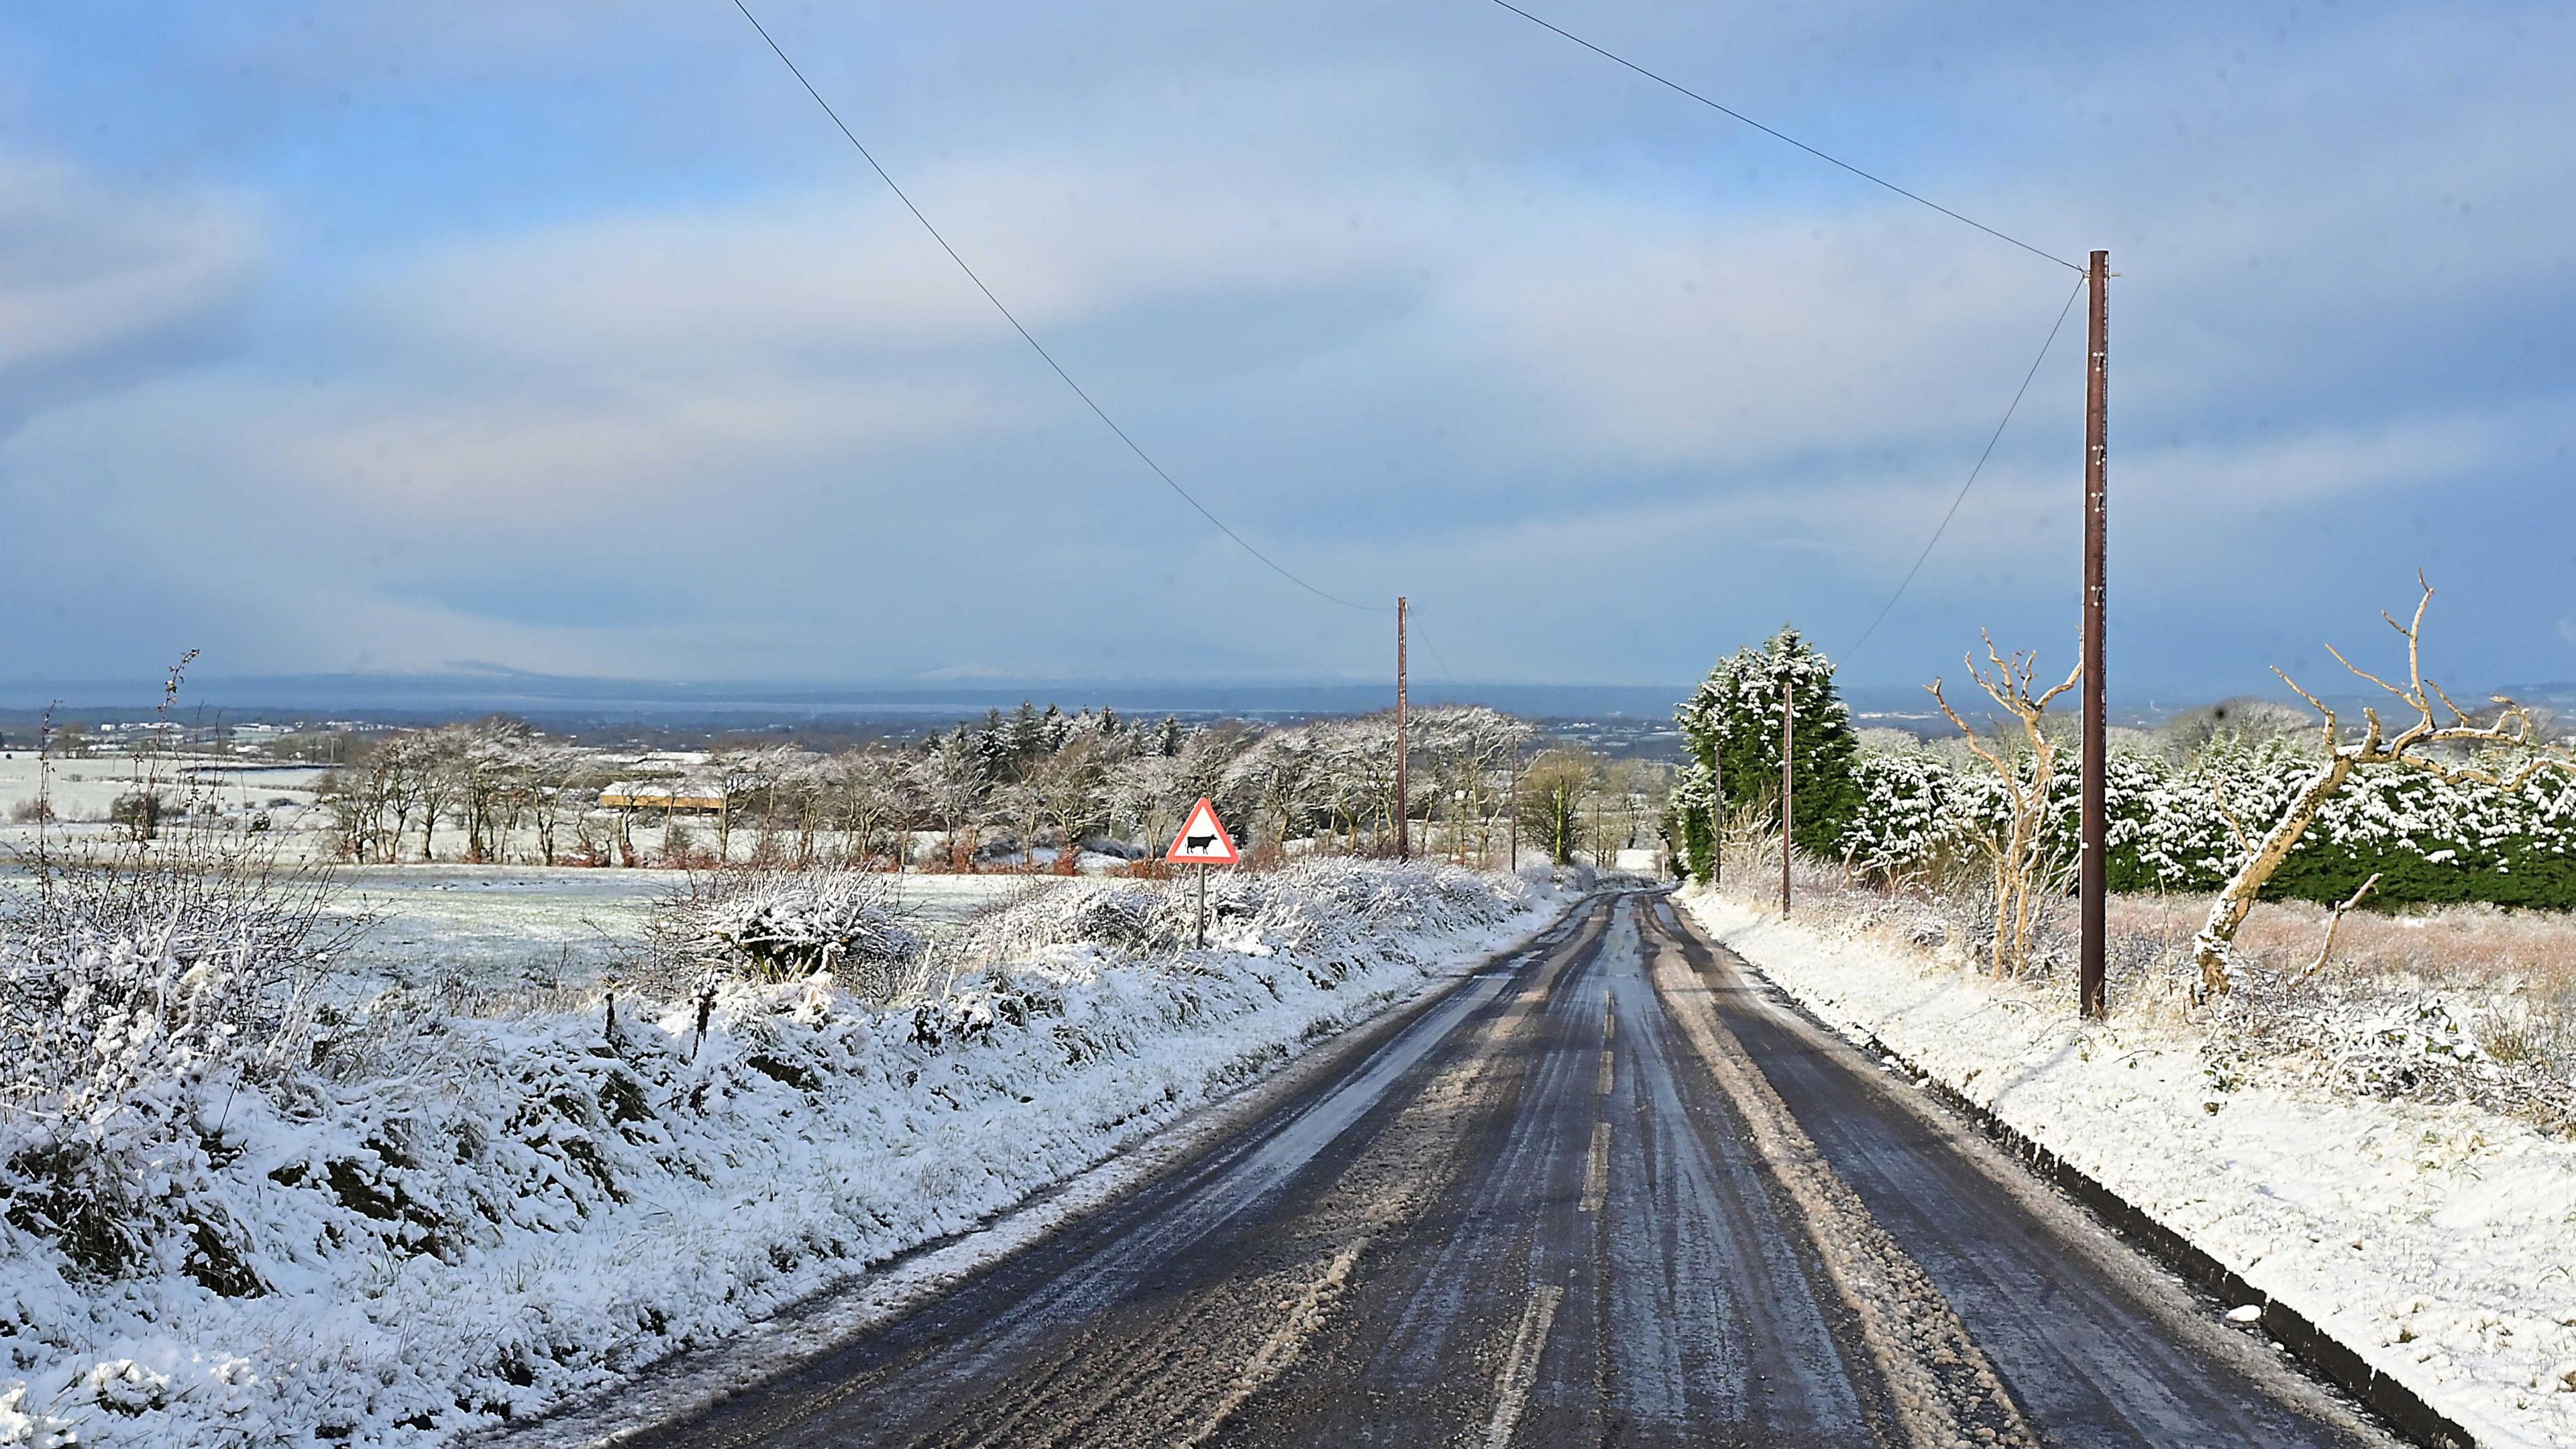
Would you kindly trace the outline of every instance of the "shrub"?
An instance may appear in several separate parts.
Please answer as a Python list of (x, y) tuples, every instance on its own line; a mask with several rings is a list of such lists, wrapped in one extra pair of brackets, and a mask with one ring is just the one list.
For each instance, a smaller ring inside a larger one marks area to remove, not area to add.
[(0, 1025), (12, 1047), (0, 1061), (0, 1186), (9, 1225), (57, 1243), (74, 1265), (101, 1275), (131, 1274), (159, 1262), (230, 1296), (262, 1291), (258, 1276), (227, 1246), (239, 1236), (202, 1187), (227, 1148), (225, 1106), (240, 1085), (275, 1080), (307, 1056), (309, 984), (324, 961), (362, 925), (326, 925), (327, 878), (269, 869), (272, 861), (242, 854), (138, 853), (45, 862), (32, 889), (0, 923)]
[(769, 865), (751, 865), (696, 872), (655, 906), (651, 926), (655, 952), (666, 967), (693, 967), (767, 983), (831, 976), (861, 998), (882, 1002), (893, 996), (903, 973), (922, 954), (921, 938), (897, 922), (883, 877), (845, 869), (801, 871)]
[[(2576, 782), (2544, 773), (2512, 791), (2473, 781), (2453, 783), (2414, 770), (2365, 773), (2332, 800), (2265, 889), (2265, 898), (2340, 902), (2373, 872), (2381, 875), (2377, 904), (2486, 902), (2576, 909)], [(2274, 739), (2247, 744), (2229, 738), (2180, 763), (2165, 755), (2115, 751), (2108, 762), (2109, 884), (2115, 892), (2213, 892), (2228, 880), (2242, 848), (2228, 814), (2255, 833), (2318, 766), (2317, 756), (2296, 740)], [(1930, 750), (1864, 753), (1856, 767), (1861, 803), (1831, 853), (1882, 882), (1920, 879), (1972, 832), (1992, 826), (2002, 802), (1990, 772), (1968, 771)], [(2050, 789), (2051, 849), (2072, 855), (2078, 810), (2078, 780), (2066, 770)]]
[(177, 808), (166, 792), (144, 789), (121, 793), (111, 804), (108, 818), (110, 823), (120, 826), (135, 840), (148, 841), (156, 837), (163, 819)]

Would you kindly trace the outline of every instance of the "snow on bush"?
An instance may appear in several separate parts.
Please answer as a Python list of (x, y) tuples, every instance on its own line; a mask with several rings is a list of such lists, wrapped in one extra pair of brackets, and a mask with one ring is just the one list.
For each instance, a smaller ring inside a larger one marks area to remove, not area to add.
[(234, 1251), (230, 1209), (205, 1189), (225, 1150), (226, 1108), (242, 1089), (271, 1087), (298, 1068), (307, 1037), (310, 985), (340, 937), (319, 927), (324, 894), (308, 877), (271, 874), (248, 858), (208, 855), (162, 860), (137, 855), (41, 865), (36, 887), (0, 929), (0, 1019), (10, 1049), (1, 1056), (0, 1216), (10, 1227), (50, 1238), (72, 1265), (87, 1273), (177, 1272), (220, 1294), (257, 1292), (257, 1275)]
[[(1210, 945), (1261, 954), (1286, 950), (1322, 969), (1377, 951), (1403, 951), (1402, 935), (1425, 930), (1442, 933), (1482, 920), (1499, 890), (1536, 891), (1531, 881), (1499, 886), (1495, 875), (1438, 864), (1367, 863), (1338, 857), (1298, 862), (1276, 872), (1210, 875), (1206, 893)], [(1195, 939), (1197, 887), (1188, 877), (1167, 881), (1065, 878), (973, 924), (965, 948), (971, 954), (1018, 958), (1081, 941), (1146, 952), (1175, 952)]]
[(895, 995), (905, 971), (922, 953), (920, 937), (897, 922), (884, 876), (845, 869), (797, 870), (755, 865), (692, 874), (672, 895), (657, 903), (651, 928), (654, 945), (665, 966), (694, 966), (760, 981), (781, 982), (828, 975), (866, 999), (882, 1002)]
[[(2449, 782), (2411, 769), (2364, 772), (2330, 802), (2266, 893), (2322, 901), (2342, 900), (2374, 871), (2383, 877), (2376, 895), (2382, 902), (2489, 902), (2576, 908), (2576, 778), (2544, 772), (2513, 790), (2474, 781)], [(2302, 740), (2276, 738), (2253, 742), (2225, 738), (2184, 758), (2115, 749), (2107, 767), (2111, 888), (2130, 891), (2212, 891), (2225, 883), (2247, 849), (2238, 832), (2258, 836), (2321, 763)], [(1987, 767), (1926, 749), (1865, 752), (1853, 765), (1861, 802), (1832, 852), (1875, 879), (1902, 879), (1934, 873), (1978, 832), (1995, 830), (2008, 811), (2001, 783)], [(2079, 780), (2068, 770), (2051, 787), (2053, 850), (2070, 859), (2075, 848)]]
[(10, 1077), (0, 1120), (0, 1444), (433, 1444), (514, 1418), (744, 1323), (918, 1243), (966, 1229), (1423, 984), (1435, 966), (1534, 925), (1555, 893), (1519, 880), (1442, 869), (1337, 861), (1211, 882), (1211, 949), (1175, 950), (1191, 884), (1128, 883), (1036, 897), (983, 927), (993, 942), (933, 996), (879, 1008), (832, 979), (723, 981), (701, 1038), (695, 1004), (466, 1018), (393, 994), (353, 1011), (287, 1010), (297, 997), (243, 992), (274, 955), (199, 951), (151, 918), (106, 922), (77, 946), (15, 928), (1, 939), (15, 1009), (55, 1013), (98, 1063)]

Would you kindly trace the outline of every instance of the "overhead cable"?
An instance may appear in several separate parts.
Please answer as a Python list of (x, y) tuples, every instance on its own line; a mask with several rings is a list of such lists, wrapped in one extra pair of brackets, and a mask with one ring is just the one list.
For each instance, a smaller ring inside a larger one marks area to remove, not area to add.
[(1050, 353), (966, 261), (842, 119), (742, 0), (734, 0), (736, 7), (824, 113), (938, 245), (1012, 327), (1099, 420), (1167, 486), (1212, 526), (1273, 572), (1322, 599), (1347, 608), (1370, 612), (1388, 612), (1384, 606), (1369, 606), (1341, 597), (1305, 580), (1267, 555), (1218, 517), (1153, 458), (1135, 440)]
[(2051, 348), (2077, 296), (2081, 293), (2086, 282), (2081, 278), (2069, 294), (2039, 352), (1976, 463), (1907, 574), (1861, 635), (1842, 654), (1845, 663), (1871, 635), (1910, 585), (1947, 528), (1993, 452)]
[(1504, 0), (1492, 0), (1496, 5), (1538, 26), (1669, 89), (1845, 171), (2029, 253), (2081, 273), (2086, 268), (1980, 222), (1819, 149), (1744, 114)]

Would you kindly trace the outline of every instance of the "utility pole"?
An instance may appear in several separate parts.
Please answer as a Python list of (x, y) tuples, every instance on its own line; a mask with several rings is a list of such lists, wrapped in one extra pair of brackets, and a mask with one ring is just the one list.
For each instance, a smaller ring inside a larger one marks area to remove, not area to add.
[(2081, 664), (2083, 675), (2080, 882), (2079, 997), (2082, 1017), (2098, 1019), (2106, 1015), (2107, 770), (2106, 743), (2107, 411), (2108, 405), (2107, 250), (2095, 250), (2090, 254), (2084, 486), (2084, 581)]
[(1409, 861), (1409, 840), (1407, 810), (1407, 634), (1408, 602), (1403, 595), (1397, 600), (1395, 831), (1399, 861)]
[(1792, 841), (1794, 822), (1793, 749), (1794, 700), (1788, 654), (1783, 649), (1781, 683), (1783, 700), (1782, 759), (1782, 811), (1781, 828), (1782, 840), (1781, 907), (1784, 918), (1790, 914), (1792, 903), (1791, 879)]
[(1509, 824), (1509, 858), (1508, 873), (1518, 874), (1518, 777), (1521, 765), (1519, 746), (1514, 744), (1505, 806)]

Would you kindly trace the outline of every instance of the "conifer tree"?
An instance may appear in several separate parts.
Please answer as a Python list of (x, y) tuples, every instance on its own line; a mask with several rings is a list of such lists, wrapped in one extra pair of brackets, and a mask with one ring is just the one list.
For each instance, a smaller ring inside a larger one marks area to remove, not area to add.
[(1793, 735), (1796, 786), (1795, 841), (1801, 849), (1828, 855), (1862, 800), (1853, 772), (1858, 740), (1833, 681), (1833, 665), (1792, 627), (1785, 627), (1758, 648), (1748, 647), (1721, 661), (1675, 714), (1696, 763), (1715, 784), (1704, 827), (1714, 835), (1721, 823), (1715, 816), (1759, 804), (1777, 813), (1781, 768), (1782, 685), (1785, 678), (1795, 710)]

